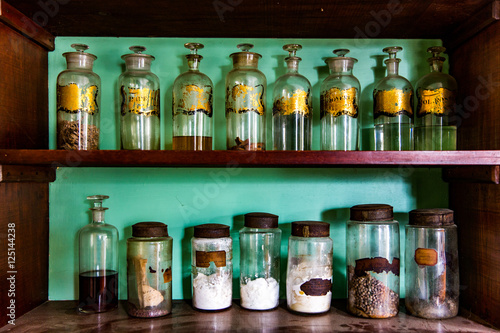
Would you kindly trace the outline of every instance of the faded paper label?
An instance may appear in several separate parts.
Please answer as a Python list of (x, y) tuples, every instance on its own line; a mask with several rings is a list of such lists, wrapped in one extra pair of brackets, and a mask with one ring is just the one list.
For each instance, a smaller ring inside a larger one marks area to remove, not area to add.
[(173, 100), (178, 105), (174, 105), (175, 114), (181, 114), (193, 115), (198, 112), (203, 113), (212, 118), (213, 110), (213, 104), (212, 87), (208, 85), (204, 86), (192, 85), (186, 85), (181, 88), (181, 96), (175, 96), (175, 90)]
[(172, 275), (171, 268), (166, 269), (163, 273), (163, 277), (164, 283), (167, 283), (172, 281)]
[(196, 266), (198, 267), (202, 267), (207, 268), (210, 266), (210, 262), (214, 262), (215, 266), (218, 267), (225, 267), (226, 265), (226, 252), (224, 251), (211, 251), (207, 252), (203, 251), (196, 251)]
[(341, 90), (341, 89), (335, 87), (330, 89), (320, 96), (321, 111), (320, 114), (321, 120), (326, 114), (330, 114), (336, 117), (343, 115), (347, 115), (356, 118), (358, 115), (358, 107), (356, 97), (357, 90), (353, 87), (346, 89)]
[(92, 115), (99, 111), (99, 106), (97, 102), (99, 92), (98, 87), (94, 85), (83, 88), (79, 88), (74, 82), (65, 86), (57, 85), (57, 111), (62, 111), (70, 113), (86, 112)]
[(273, 108), (273, 115), (280, 114), (284, 116), (295, 114), (300, 114), (305, 117), (309, 117), (311, 112), (311, 108), (310, 91), (306, 91), (298, 89), (293, 93), (291, 97), (282, 97), (274, 101)]
[(231, 88), (227, 87), (228, 91), (226, 93), (226, 114), (233, 112), (239, 114), (250, 112), (255, 112), (260, 115), (264, 115), (265, 108), (264, 107), (263, 97), (264, 89), (263, 85), (258, 85), (254, 87), (242, 84), (236, 84)]
[(371, 271), (376, 273), (380, 273), (384, 272), (388, 273), (391, 272), (399, 277), (400, 271), (400, 262), (399, 258), (393, 258), (391, 264), (386, 258), (380, 257), (375, 257), (373, 258), (365, 258), (356, 260), (355, 275), (359, 277), (366, 275), (367, 273)]
[(332, 288), (332, 284), (331, 279), (326, 279), (314, 278), (304, 283), (300, 286), (300, 290), (306, 295), (311, 296), (323, 296), (330, 292)]
[(374, 91), (374, 119), (382, 115), (390, 117), (394, 117), (403, 114), (412, 117), (413, 115), (413, 94), (412, 90), (403, 91), (403, 90), (395, 88), (387, 91), (384, 90)]
[(418, 265), (429, 266), (434, 266), (437, 264), (438, 260), (438, 255), (437, 251), (433, 249), (423, 248), (417, 248), (415, 251), (415, 258), (414, 256), (415, 261)]
[(122, 116), (129, 112), (135, 114), (147, 116), (159, 116), (160, 91), (147, 88), (134, 88), (126, 87), (122, 86), (120, 90), (122, 103), (121, 106), (121, 112)]
[(455, 103), (455, 92), (445, 88), (439, 88), (434, 90), (418, 89), (417, 94), (418, 101), (417, 106), (417, 116), (422, 117), (428, 114), (434, 114), (438, 116), (442, 116), (449, 115), (453, 110)]

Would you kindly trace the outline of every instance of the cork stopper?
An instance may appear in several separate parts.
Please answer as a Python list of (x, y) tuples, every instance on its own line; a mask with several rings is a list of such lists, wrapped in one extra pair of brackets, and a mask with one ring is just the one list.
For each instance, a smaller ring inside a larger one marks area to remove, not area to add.
[(251, 228), (263, 228), (267, 229), (272, 228), (278, 228), (278, 222), (279, 216), (273, 214), (267, 213), (258, 212), (249, 213), (245, 214), (245, 219), (244, 226)]
[(388, 221), (393, 220), (393, 207), (389, 205), (385, 204), (366, 204), (362, 205), (356, 205), (350, 208), (350, 220), (359, 221)]
[(203, 238), (214, 238), (229, 237), (230, 233), (229, 226), (221, 224), (205, 224), (201, 225), (198, 225), (194, 227), (194, 237)]
[(292, 223), (292, 236), (303, 237), (329, 237), (330, 233), (330, 224), (326, 222), (312, 221), (297, 221)]
[(453, 210), (447, 209), (418, 209), (410, 211), (409, 216), (409, 225), (427, 226), (434, 227), (447, 226), (454, 225), (454, 214)]
[(166, 224), (159, 222), (140, 222), (132, 225), (132, 237), (168, 237), (168, 227)]

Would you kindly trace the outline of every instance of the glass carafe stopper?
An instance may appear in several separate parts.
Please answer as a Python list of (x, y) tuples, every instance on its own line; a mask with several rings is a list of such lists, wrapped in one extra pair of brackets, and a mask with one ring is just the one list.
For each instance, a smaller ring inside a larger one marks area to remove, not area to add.
[(76, 50), (78, 52), (82, 53), (86, 50), (89, 49), (89, 46), (85, 44), (81, 44), (77, 43), (78, 44), (72, 44), (71, 47), (72, 48)]
[(142, 54), (146, 49), (147, 48), (143, 46), (139, 46), (135, 45), (137, 46), (132, 46), (128, 48), (136, 54)]
[[(94, 195), (92, 196), (88, 196), (87, 199), (93, 201), (94, 207), (90, 209), (96, 209), (102, 208), (102, 204), (103, 200), (107, 199), (110, 197), (106, 195)], [(107, 209), (106, 207), (105, 209)]]
[(394, 46), (390, 47), (387, 47), (383, 49), (383, 52), (389, 54), (389, 59), (397, 59), (397, 52), (399, 52), (403, 50), (403, 48), (398, 46)]
[(238, 48), (242, 51), (245, 52), (250, 52), (248, 51), (254, 47), (254, 45), (253, 44), (245, 43), (241, 43), (243, 44), (238, 44), (237, 47)]
[(292, 58), (292, 57), (296, 57), (296, 52), (302, 49), (302, 46), (299, 44), (287, 44), (283, 46), (283, 50), (288, 51), (289, 53), (289, 57)]
[(192, 54), (196, 55), (198, 50), (204, 48), (204, 45), (200, 43), (186, 43), (185, 42), (184, 47), (190, 49)]
[(350, 50), (348, 49), (336, 49), (332, 52), (339, 57), (346, 57), (344, 56), (350, 52)]
[(440, 55), (442, 53), (446, 51), (446, 48), (441, 46), (432, 46), (427, 49), (427, 52), (432, 53), (432, 57), (438, 58)]

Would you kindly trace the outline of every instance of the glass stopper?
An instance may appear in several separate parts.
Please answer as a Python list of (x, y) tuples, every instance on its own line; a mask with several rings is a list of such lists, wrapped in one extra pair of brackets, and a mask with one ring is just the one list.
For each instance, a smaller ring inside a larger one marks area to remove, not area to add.
[(396, 59), (397, 53), (403, 50), (403, 48), (398, 46), (393, 46), (391, 47), (387, 47), (383, 49), (383, 52), (389, 54), (389, 59)]
[(75, 49), (77, 52), (81, 52), (82, 54), (85, 50), (89, 49), (89, 46), (85, 44), (80, 44), (76, 43), (78, 44), (72, 44), (71, 47)]
[(146, 47), (142, 46), (132, 46), (128, 48), (136, 54), (142, 54), (146, 49)]
[(237, 47), (238, 48), (242, 51), (245, 52), (247, 52), (255, 46), (253, 44), (245, 43), (241, 43), (243, 44), (238, 44)]
[(302, 46), (299, 44), (287, 44), (283, 46), (283, 50), (290, 52), (289, 53), (289, 57), (296, 57), (296, 52), (302, 49)]
[(200, 43), (186, 43), (185, 42), (184, 47), (189, 49), (191, 50), (191, 54), (197, 54), (197, 51), (200, 49), (204, 48), (204, 45)]
[(103, 200), (107, 199), (110, 197), (106, 195), (94, 195), (92, 196), (88, 196), (87, 199), (93, 201), (94, 207), (92, 208), (101, 208)]
[(350, 52), (350, 50), (348, 49), (336, 49), (332, 52), (339, 57), (346, 57), (344, 56)]
[(440, 54), (446, 51), (446, 48), (441, 46), (432, 46), (434, 47), (429, 47), (427, 50), (427, 52), (432, 53), (432, 57), (434, 57), (436, 58), (440, 56)]

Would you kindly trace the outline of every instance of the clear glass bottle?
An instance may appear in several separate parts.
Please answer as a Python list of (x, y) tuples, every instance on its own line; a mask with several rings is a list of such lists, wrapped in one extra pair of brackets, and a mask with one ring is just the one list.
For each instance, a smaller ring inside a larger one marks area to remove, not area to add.
[(77, 52), (67, 52), (63, 54), (67, 62), (67, 69), (61, 72), (57, 78), (57, 148), (71, 150), (99, 150), (100, 121), (100, 87), (101, 81), (99, 76), (92, 71), (94, 61), (98, 58), (95, 55), (83, 52), (89, 48), (84, 44), (72, 44), (71, 46)]
[(374, 106), (375, 144), (375, 150), (385, 151), (390, 150), (400, 151), (403, 150), (413, 150), (414, 145), (413, 136), (413, 89), (411, 83), (405, 78), (399, 75), (398, 72), (400, 59), (396, 58), (397, 52), (402, 51), (401, 47), (396, 46), (384, 48), (383, 51), (389, 54), (389, 59), (384, 60), (387, 67), (387, 76), (377, 83), (373, 92)]
[(330, 309), (332, 294), (333, 268), (332, 269), (333, 255), (333, 244), (332, 240), (329, 236), (330, 225), (326, 222), (304, 221), (292, 222), (292, 230), (288, 245), (288, 258), (286, 284), (287, 306), (289, 310), (296, 312), (313, 314), (326, 312)]
[(240, 240), (240, 285), (241, 307), (252, 310), (269, 310), (277, 307), (279, 303), (280, 263), (281, 239), (281, 231), (278, 227), (278, 216), (266, 213), (249, 213), (245, 215), (244, 228), (240, 230), (239, 234)]
[(220, 310), (228, 308), (232, 305), (232, 240), (230, 237), (229, 226), (218, 224), (202, 224), (194, 227), (194, 236), (191, 241), (192, 249), (192, 285), (193, 307), (200, 310)]
[(156, 59), (150, 55), (141, 53), (147, 49), (142, 46), (132, 46), (129, 48), (133, 53), (124, 55), (121, 57), (126, 63), (126, 71), (120, 75), (118, 82), (120, 94), (121, 116), (121, 145), (122, 149), (133, 150), (158, 150), (160, 147), (160, 85), (159, 78), (150, 71), (152, 62)]
[(393, 219), (393, 207), (389, 205), (379, 204), (353, 206), (350, 211), (350, 219), (347, 223), (347, 254), (346, 252), (348, 287), (348, 303), (347, 308), (350, 313), (357, 316), (369, 318), (387, 318), (397, 316), (399, 309), (399, 286), (400, 268), (399, 223)]
[(183, 45), (192, 51), (187, 56), (189, 70), (177, 77), (174, 83), (173, 90), (172, 117), (173, 115), (173, 150), (212, 150), (213, 122), (213, 84), (209, 77), (199, 71), (198, 66), (203, 57), (197, 54), (198, 49), (202, 49), (205, 45), (198, 43), (187, 43)]
[(227, 150), (250, 150), (254, 151), (265, 150), (266, 132), (265, 114), (266, 108), (266, 95), (267, 83), (265, 75), (258, 68), (258, 60), (262, 57), (260, 54), (248, 51), (254, 46), (251, 44), (240, 44), (237, 46), (241, 51), (230, 55), (233, 61), (233, 69), (226, 75), (226, 101), (225, 105), (227, 126)]
[(449, 119), (453, 112), (456, 101), (457, 87), (457, 81), (451, 76), (442, 72), (442, 68), (445, 58), (440, 56), (446, 49), (443, 47), (435, 46), (427, 49), (428, 52), (432, 53), (432, 57), (428, 59), (430, 66), (431, 72), (420, 79), (416, 85), (417, 104), (415, 122), (415, 150), (456, 150), (456, 134), (457, 130), (456, 126), (450, 124)]
[(158, 222), (141, 222), (132, 225), (132, 237), (127, 240), (127, 289), (128, 293), (127, 308), (127, 312), (130, 316), (147, 318), (163, 316), (172, 312), (172, 239), (168, 234), (168, 227), (164, 223)]
[(112, 225), (105, 223), (104, 215), (106, 208), (102, 207), (102, 201), (110, 196), (100, 195), (88, 196), (87, 199), (93, 201), (92, 214), (92, 222), (79, 230), (79, 302), (78, 307), (79, 311), (87, 313), (96, 313), (103, 312), (114, 309), (118, 306), (118, 241), (119, 239), (118, 230)]
[(443, 319), (457, 316), (459, 307), (459, 276), (457, 234), (457, 228), (453, 221), (453, 211), (448, 209), (420, 209), (409, 212), (409, 224), (406, 228), (405, 284), (406, 288), (405, 304), (407, 309), (412, 315), (430, 319)]
[(358, 105), (361, 88), (358, 79), (352, 74), (353, 66), (359, 60), (344, 56), (351, 51), (347, 49), (337, 49), (332, 52), (338, 57), (330, 57), (325, 60), (329, 67), (330, 71), (330, 75), (325, 79), (321, 85), (321, 94), (320, 98), (321, 110), (320, 114), (321, 122), (321, 150), (359, 150), (360, 140), (359, 108)]
[(289, 56), (285, 60), (287, 64), (287, 73), (281, 76), (275, 83), (273, 94), (273, 142), (275, 150), (292, 150), (296, 151), (311, 150), (312, 138), (312, 98), (311, 93), (312, 89), (309, 80), (298, 72), (298, 67), (299, 63), (302, 59), (296, 56), (296, 52), (303, 47), (298, 44), (288, 44), (283, 46), (284, 50), (289, 52)]

